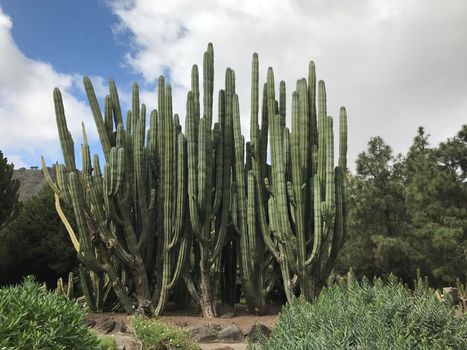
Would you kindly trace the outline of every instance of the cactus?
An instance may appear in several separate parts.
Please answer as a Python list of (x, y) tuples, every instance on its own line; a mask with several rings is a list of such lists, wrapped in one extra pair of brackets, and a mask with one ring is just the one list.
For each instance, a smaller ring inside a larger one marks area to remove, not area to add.
[[(326, 113), (326, 98), (324, 82), (320, 81), (318, 85), (318, 112), (316, 116), (315, 77), (315, 67), (312, 61), (309, 66), (309, 81), (302, 79), (297, 81), (297, 86), (292, 96), (292, 112), (291, 133), (284, 125), (282, 115), (277, 112), (274, 90), (274, 78), (272, 69), (268, 69), (266, 102), (271, 143), (271, 178), (268, 185), (272, 188), (268, 202), (270, 230), (278, 244), (271, 242), (264, 215), (265, 208), (260, 210), (261, 229), (268, 247), (280, 265), (286, 294), (290, 301), (297, 283), (301, 293), (307, 300), (312, 300), (323, 286), (333, 266), (339, 250), (342, 245), (345, 231), (345, 195), (344, 172), (346, 168), (346, 113), (343, 107), (340, 113), (340, 144), (339, 165), (334, 168), (334, 153), (333, 120)], [(261, 188), (261, 180), (256, 180), (256, 188)], [(255, 166), (256, 172), (261, 176), (260, 166)], [(260, 195), (258, 202), (262, 203)]]
[[(244, 137), (241, 133), (240, 116), (238, 96), (234, 94), (233, 101), (233, 117), (235, 164), (235, 217), (234, 226), (240, 237), (240, 269), (242, 280), (242, 288), (249, 310), (256, 312), (261, 312), (266, 303), (266, 295), (273, 286), (274, 275), (267, 281), (266, 272), (271, 266), (272, 260), (266, 251), (264, 241), (258, 229), (261, 224), (265, 225), (265, 215), (264, 208), (258, 202), (260, 198), (264, 198), (262, 185), (258, 188), (257, 179), (261, 179), (266, 172), (266, 163), (260, 163), (261, 153), (261, 147), (259, 143), (258, 114), (259, 104), (258, 100), (259, 88), (259, 69), (258, 56), (254, 53), (252, 67), (251, 98), (251, 142), (247, 142), (245, 147)], [(282, 91), (281, 106), (284, 110), (285, 119), (285, 85)]]
[[(149, 129), (146, 136), (146, 107), (139, 105), (138, 85), (133, 86), (132, 110), (128, 112), (126, 126), (123, 125), (117, 91), (114, 82), (110, 82), (110, 92), (105, 101), (105, 118), (103, 118), (90, 80), (85, 76), (84, 84), (101, 142), (106, 162), (102, 173), (97, 155), (92, 165), (86, 132), (83, 124), (82, 171), (78, 172), (75, 164), (73, 140), (68, 130), (61, 95), (57, 88), (54, 93), (57, 123), (65, 164), (57, 166), (57, 183), (53, 183), (43, 162), (44, 173), (56, 195), (56, 207), (67, 228), (80, 260), (87, 271), (80, 271), (80, 278), (86, 300), (98, 309), (102, 306), (103, 278), (108, 279), (123, 308), (129, 313), (139, 312), (151, 314), (161, 312), (167, 299), (167, 293), (175, 284), (187, 255), (189, 243), (184, 233), (185, 189), (185, 140), (177, 125), (176, 118), (171, 113), (171, 95), (170, 86), (160, 87), (163, 107), (159, 123), (164, 137), (157, 141), (157, 112), (153, 111), (150, 118)], [(78, 233), (69, 225), (60, 208), (61, 201), (73, 207)], [(157, 181), (159, 181), (159, 198), (164, 211), (158, 214), (159, 228), (149, 223), (150, 217), (154, 218)], [(152, 278), (154, 263), (158, 259), (162, 262), (157, 281), (160, 285), (151, 284), (148, 275)], [(154, 257), (154, 239), (155, 235), (163, 236), (159, 247), (160, 257)], [(128, 292), (134, 288), (135, 299)], [(176, 153), (179, 158), (174, 166)], [(156, 142), (160, 147), (156, 153)]]
[(219, 93), (218, 123), (211, 129), (212, 116), (213, 86), (214, 71), (213, 66), (213, 49), (211, 43), (204, 55), (203, 74), (203, 117), (200, 116), (198, 70), (195, 64), (192, 70), (192, 87), (187, 96), (187, 106), (186, 123), (188, 158), (188, 188), (190, 220), (195, 239), (196, 264), (191, 267), (185, 277), (189, 291), (194, 299), (199, 302), (204, 316), (210, 318), (215, 316), (216, 286), (212, 283), (214, 266), (219, 263), (219, 259), (227, 237), (227, 225), (229, 218), (231, 163), (232, 116), (231, 101), (234, 89), (233, 82), (233, 72), (228, 70), (226, 78), (226, 90)]
[[(228, 67), (225, 76), (225, 88), (219, 91), (217, 121), (213, 122), (214, 64), (213, 46), (209, 44), (203, 60), (202, 105), (201, 109), (198, 66), (194, 65), (186, 103), (185, 136), (182, 132), (178, 115), (172, 112), (172, 90), (161, 75), (158, 84), (158, 105), (146, 121), (146, 106), (140, 103), (138, 85), (133, 86), (131, 110), (123, 118), (116, 86), (111, 80), (102, 115), (91, 81), (85, 77), (84, 84), (101, 143), (105, 161), (102, 169), (98, 156), (91, 157), (86, 131), (83, 125), (82, 170), (76, 168), (73, 138), (68, 130), (60, 91), (56, 88), (54, 96), (58, 132), (65, 164), (56, 166), (57, 182), (52, 182), (43, 159), (44, 174), (55, 193), (57, 211), (66, 227), (81, 263), (79, 278), (86, 303), (95, 310), (101, 310), (111, 288), (125, 311), (160, 314), (173, 290), (184, 283), (193, 300), (199, 304), (205, 317), (216, 317), (215, 305), (220, 292), (223, 301), (234, 305), (237, 269), (240, 273), (243, 293), (250, 311), (261, 312), (266, 303), (268, 293), (280, 278), (288, 301), (299, 292), (310, 301), (317, 295), (331, 271), (344, 238), (346, 225), (345, 182), (347, 139), (346, 110), (340, 108), (339, 159), (335, 167), (333, 120), (327, 113), (324, 81), (317, 84), (314, 63), (309, 64), (308, 79), (298, 79), (290, 105), (290, 131), (287, 125), (286, 84), (281, 80), (277, 101), (273, 69), (269, 67), (266, 82), (263, 86), (261, 113), (259, 103), (259, 65), (257, 53), (253, 55), (251, 89), (250, 142), (242, 135), (238, 95), (235, 90), (235, 72)], [(60, 205), (72, 206), (77, 227), (71, 227)]]

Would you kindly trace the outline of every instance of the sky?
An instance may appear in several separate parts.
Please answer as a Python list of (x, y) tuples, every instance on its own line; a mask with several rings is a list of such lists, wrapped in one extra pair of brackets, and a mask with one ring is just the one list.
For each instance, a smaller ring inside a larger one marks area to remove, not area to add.
[(131, 84), (135, 81), (140, 84), (141, 100), (151, 110), (157, 106), (156, 79), (164, 73), (172, 85), (174, 96), (174, 109), (184, 120), (186, 95), (190, 84), (190, 70), (193, 63), (202, 66), (202, 56), (209, 42), (213, 42), (215, 59), (215, 92), (223, 86), (224, 72), (228, 66), (235, 70), (243, 125), (242, 130), (248, 140), (251, 55), (255, 52), (259, 53), (261, 83), (265, 81), (267, 67), (273, 66), (277, 81), (286, 80), (289, 102), (296, 80), (306, 76), (309, 60), (315, 61), (318, 79), (326, 81), (328, 114), (337, 117), (341, 105), (347, 107), (349, 132), (348, 163), (351, 170), (358, 154), (365, 149), (370, 137), (381, 136), (398, 153), (407, 151), (419, 126), (424, 126), (433, 146), (455, 135), (467, 120), (467, 1), (463, 0), (200, 0), (196, 1), (122, 0), (0, 0), (0, 149), (17, 168), (39, 165), (43, 154), (48, 164), (62, 160), (55, 120), (52, 93), (54, 87), (59, 87), (63, 96), (68, 124), (79, 152), (81, 123), (86, 124), (93, 153), (101, 153), (96, 131), (82, 85), (82, 78), (85, 74), (91, 78), (99, 98), (105, 97), (109, 77), (116, 81), (124, 110), (129, 107)]

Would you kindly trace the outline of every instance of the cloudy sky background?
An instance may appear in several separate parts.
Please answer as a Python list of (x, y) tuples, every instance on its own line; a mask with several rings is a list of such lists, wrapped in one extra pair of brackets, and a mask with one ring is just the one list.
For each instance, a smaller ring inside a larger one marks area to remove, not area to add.
[(82, 75), (90, 75), (101, 98), (105, 95), (107, 78), (113, 77), (118, 85), (123, 104), (127, 107), (132, 80), (141, 83), (142, 99), (150, 110), (156, 106), (156, 79), (161, 74), (168, 74), (174, 90), (174, 110), (184, 118), (185, 100), (190, 82), (190, 70), (193, 63), (202, 64), (202, 55), (208, 42), (213, 42), (215, 53), (215, 91), (222, 87), (225, 67), (235, 69), (244, 130), (248, 138), (250, 66), (252, 52), (258, 52), (260, 60), (260, 79), (264, 82), (267, 66), (273, 66), (276, 78), (285, 80), (288, 88), (288, 101), (296, 79), (306, 76), (309, 59), (315, 60), (318, 78), (326, 81), (329, 114), (337, 117), (340, 105), (346, 105), (349, 117), (349, 159), (352, 165), (358, 153), (364, 150), (370, 137), (379, 135), (398, 152), (406, 152), (419, 126), (425, 126), (433, 145), (454, 135), (467, 120), (467, 0), (362, 0), (348, 1), (326, 0), (206, 0), (200, 1), (118, 0), (82, 1), (36, 0), (0, 0), (0, 149), (16, 167), (38, 165), (42, 153), (49, 164), (61, 158), (53, 111), (52, 90), (56, 85), (62, 90), (69, 126), (75, 138), (75, 145), (79, 145), (81, 121), (85, 121), (94, 144), (93, 151), (98, 152), (96, 133), (82, 87)]

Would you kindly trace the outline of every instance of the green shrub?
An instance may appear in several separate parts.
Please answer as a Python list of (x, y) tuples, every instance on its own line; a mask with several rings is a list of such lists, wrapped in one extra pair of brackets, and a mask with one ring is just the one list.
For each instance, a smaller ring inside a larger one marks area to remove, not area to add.
[(360, 284), (350, 275), (347, 283), (339, 282), (323, 290), (316, 302), (311, 304), (299, 299), (285, 306), (269, 339), (263, 338), (260, 342), (261, 349), (273, 350), (278, 349), (428, 349), (467, 349), (467, 316), (456, 318), (454, 309), (448, 305), (438, 301), (434, 295), (433, 291), (426, 288), (418, 288), (414, 292), (404, 287), (394, 278), (390, 278), (386, 285), (378, 278), (372, 284), (365, 278)]
[(85, 349), (99, 349), (97, 337), (90, 332), (84, 323), (85, 311), (76, 302), (69, 301), (53, 292), (49, 292), (38, 284), (32, 277), (27, 277), (21, 285), (11, 286), (0, 289), (0, 349), (20, 349), (24, 350), (31, 349), (64, 350), (74, 349), (78, 350)]
[(191, 350), (198, 350), (199, 348), (188, 336), (184, 330), (178, 327), (165, 324), (153, 319), (144, 319), (140, 317), (134, 318), (132, 323), (136, 337), (142, 344), (142, 350), (164, 350), (168, 349)]
[(93, 329), (90, 329), (91, 333), (95, 334), (98, 338), (99, 344), (99, 350), (117, 350), (118, 348), (116, 340), (111, 336), (104, 335), (99, 333)]

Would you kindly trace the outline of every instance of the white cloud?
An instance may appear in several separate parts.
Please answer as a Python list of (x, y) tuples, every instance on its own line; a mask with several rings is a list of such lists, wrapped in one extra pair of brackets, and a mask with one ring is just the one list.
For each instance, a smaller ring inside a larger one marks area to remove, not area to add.
[(127, 56), (127, 64), (151, 82), (165, 71), (169, 69), (174, 87), (175, 110), (183, 116), (186, 92), (189, 86), (191, 63), (202, 65), (202, 54), (208, 42), (213, 42), (215, 51), (216, 90), (223, 86), (224, 69), (229, 66), (235, 69), (245, 132), (249, 113), (249, 90), (251, 55), (256, 50), (259, 54), (263, 81), (268, 66), (274, 66), (277, 79), (285, 79), (289, 95), (296, 79), (306, 75), (308, 60), (316, 61), (318, 78), (326, 80), (328, 95), (328, 112), (336, 117), (340, 105), (346, 105), (349, 113), (349, 154), (352, 161), (364, 147), (371, 136), (380, 135), (399, 152), (406, 152), (419, 125), (423, 125), (432, 136), (432, 142), (438, 142), (455, 133), (466, 120), (467, 88), (465, 81), (467, 74), (467, 20), (467, 2), (460, 0), (448, 0), (441, 2), (433, 0), (360, 1), (314, 0), (236, 0), (214, 1), (109, 0), (113, 11), (120, 19), (119, 30), (128, 29), (135, 39)]
[(0, 8), (0, 51), (2, 56), (0, 64), (0, 149), (9, 160), (14, 162), (15, 167), (40, 165), (40, 154), (44, 155), (49, 164), (62, 159), (55, 120), (54, 106), (52, 94), (54, 87), (59, 87), (62, 93), (69, 128), (74, 136), (76, 150), (80, 143), (81, 121), (85, 122), (87, 126), (91, 126), (89, 131), (91, 140), (95, 138), (93, 123), (87, 104), (73, 96), (71, 91), (77, 84), (81, 85), (81, 77), (77, 75), (58, 73), (49, 63), (33, 60), (27, 57), (19, 50), (11, 35), (12, 21)]

